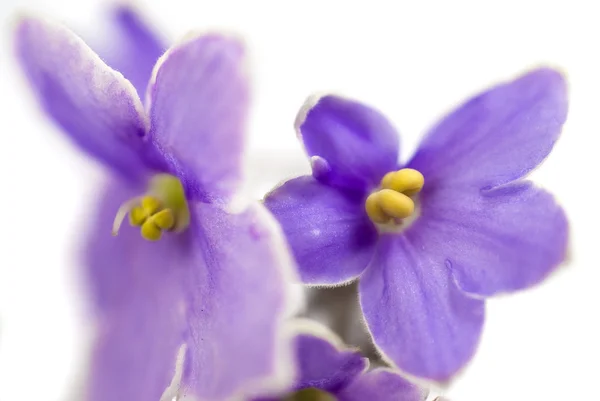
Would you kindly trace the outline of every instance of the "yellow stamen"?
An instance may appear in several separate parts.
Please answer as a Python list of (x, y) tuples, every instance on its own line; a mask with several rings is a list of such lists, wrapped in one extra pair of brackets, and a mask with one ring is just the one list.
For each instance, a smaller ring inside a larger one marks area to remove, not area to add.
[(149, 194), (142, 197), (135, 198), (126, 202), (119, 208), (113, 224), (113, 235), (117, 235), (121, 224), (128, 213), (131, 226), (140, 227), (141, 235), (145, 240), (156, 241), (160, 239), (163, 231), (181, 232), (189, 226), (190, 218), (189, 210), (183, 187), (178, 178), (167, 174), (161, 174), (154, 177), (151, 182)]
[(143, 238), (150, 241), (156, 241), (160, 239), (162, 235), (161, 229), (155, 225), (153, 221), (147, 220), (141, 227), (140, 231)]
[(414, 203), (412, 199), (402, 193), (396, 192), (390, 189), (383, 189), (378, 192), (378, 201), (380, 209), (388, 216), (397, 219), (403, 219), (410, 216), (414, 211)]
[(365, 202), (365, 209), (369, 217), (374, 223), (381, 224), (386, 224), (393, 220), (396, 221), (409, 217), (415, 212), (415, 206), (414, 202), (410, 197), (421, 191), (424, 184), (424, 178), (422, 174), (416, 170), (412, 169), (401, 169), (401, 170), (389, 173), (384, 176), (381, 182), (381, 189), (369, 195)]
[(420, 192), (424, 184), (424, 177), (419, 171), (407, 168), (394, 172), (387, 173), (381, 181), (381, 187), (385, 189), (390, 189), (408, 196), (410, 196)]

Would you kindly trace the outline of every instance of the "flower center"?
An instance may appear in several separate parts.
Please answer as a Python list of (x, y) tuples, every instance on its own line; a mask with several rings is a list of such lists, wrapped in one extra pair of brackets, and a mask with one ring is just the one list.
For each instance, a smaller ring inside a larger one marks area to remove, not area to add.
[(365, 208), (370, 220), (377, 224), (398, 223), (403, 219), (412, 216), (415, 211), (415, 205), (414, 201), (411, 197), (420, 192), (424, 184), (424, 177), (419, 171), (406, 168), (398, 171), (387, 173), (383, 178), (380, 185), (381, 188), (369, 195), (365, 202)]
[(148, 192), (144, 195), (127, 201), (119, 208), (114, 220), (112, 234), (117, 235), (123, 220), (128, 214), (130, 224), (135, 227), (140, 227), (141, 236), (145, 239), (151, 241), (158, 241), (162, 236), (163, 231), (182, 232), (189, 226), (190, 214), (183, 186), (177, 177), (167, 174), (158, 174), (151, 178)]
[(298, 391), (283, 399), (282, 401), (337, 401), (337, 398), (325, 391), (314, 388), (307, 388)]

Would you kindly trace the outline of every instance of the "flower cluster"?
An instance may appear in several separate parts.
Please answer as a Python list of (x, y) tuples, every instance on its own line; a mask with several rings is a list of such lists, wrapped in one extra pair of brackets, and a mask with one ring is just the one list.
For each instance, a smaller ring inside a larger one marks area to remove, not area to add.
[[(118, 6), (112, 16), (119, 40), (94, 51), (67, 27), (40, 18), (22, 17), (14, 37), (16, 54), (42, 108), (79, 148), (107, 167), (81, 259), (97, 328), (85, 389), (86, 401), (210, 400), (285, 401), (424, 401), (428, 391), (406, 377), (447, 383), (475, 354), (484, 321), (485, 297), (525, 289), (542, 281), (564, 260), (568, 239), (568, 220), (551, 195), (523, 178), (549, 154), (567, 116), (566, 87), (561, 73), (543, 67), (473, 97), (433, 127), (409, 161), (399, 161), (400, 139), (390, 121), (376, 110), (357, 101), (333, 95), (309, 98), (298, 114), (296, 129), (310, 158), (313, 174), (288, 180), (266, 195), (263, 203), (247, 198), (242, 191), (245, 134), (250, 98), (246, 49), (239, 39), (218, 33), (192, 35), (168, 49), (130, 7)], [(299, 280), (306, 285), (333, 286), (357, 281), (361, 311), (373, 341), (388, 367), (371, 367), (359, 350), (346, 347), (324, 327), (295, 318), (290, 286)]]

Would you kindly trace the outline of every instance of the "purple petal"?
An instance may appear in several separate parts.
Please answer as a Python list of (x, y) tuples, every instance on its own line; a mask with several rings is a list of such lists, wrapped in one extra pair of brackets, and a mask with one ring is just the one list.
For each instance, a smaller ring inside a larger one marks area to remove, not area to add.
[(398, 368), (412, 375), (438, 381), (446, 381), (466, 365), (473, 355), (479, 340), (484, 319), (484, 302), (470, 297), (458, 289), (445, 265), (446, 257), (443, 246), (429, 239), (418, 226), (421, 221), (417, 221), (406, 233), (382, 235), (374, 260), (362, 277), (359, 284), (360, 298), (365, 318), (376, 345)]
[(354, 101), (334, 96), (327, 96), (316, 99), (309, 98), (299, 113), (296, 122), (296, 128), (309, 155), (319, 157), (328, 167), (325, 172), (320, 164), (318, 171), (313, 171), (316, 178), (325, 183), (336, 186), (357, 189), (371, 189), (377, 186), (384, 175), (397, 168), (399, 153), (399, 135), (389, 121), (378, 111)]
[(109, 68), (89, 48), (83, 41), (63, 26), (34, 18), (24, 18), (19, 22), (16, 34), (16, 50), (23, 68), (41, 104), (48, 114), (64, 129), (73, 141), (86, 151), (126, 176), (135, 179), (147, 171), (141, 157), (146, 129), (146, 119), (143, 107), (132, 85), (120, 74)]
[(565, 259), (568, 237), (568, 224), (564, 212), (549, 193), (535, 187), (529, 182), (521, 182), (499, 187), (490, 191), (474, 192), (448, 188), (424, 192), (421, 197), (422, 203), (423, 236), (429, 237), (429, 243), (436, 243), (461, 288), (470, 293), (487, 296), (502, 292), (519, 290), (540, 282)]
[(100, 338), (90, 376), (91, 399), (101, 401), (124, 400), (157, 400), (175, 375), (174, 367), (180, 344), (186, 346), (181, 382), (181, 395), (187, 394), (198, 399), (227, 400), (249, 386), (258, 387), (265, 385), (278, 388), (289, 385), (289, 376), (280, 330), (287, 307), (286, 283), (292, 278), (286, 276), (292, 263), (285, 250), (285, 245), (272, 219), (260, 205), (253, 206), (241, 214), (231, 215), (212, 205), (199, 203), (191, 204), (193, 221), (187, 232), (180, 234), (167, 234), (158, 242), (145, 242), (135, 228), (123, 227), (117, 238), (110, 235), (111, 219), (120, 204), (137, 192), (118, 183), (108, 188), (100, 207), (86, 251), (89, 284), (100, 323)]
[(376, 369), (360, 376), (349, 386), (336, 394), (338, 401), (365, 401), (369, 400), (376, 401), (424, 401), (427, 397), (428, 392), (410, 383), (398, 374), (390, 370), (382, 369)]
[(522, 177), (534, 168), (548, 155), (559, 135), (567, 114), (567, 98), (565, 80), (558, 72), (550, 69), (538, 69), (510, 82), (497, 86), (470, 100), (439, 123), (423, 141), (408, 167), (415, 168), (424, 174), (426, 185), (438, 183), (473, 186), (479, 188), (487, 188), (504, 184)]
[(214, 34), (194, 38), (169, 50), (160, 60), (154, 83), (150, 88), (151, 106), (151, 136), (174, 163), (173, 168), (179, 177), (183, 177), (189, 192), (196, 192), (200, 198), (217, 199), (231, 196), (240, 185), (245, 137), (245, 126), (249, 100), (249, 84), (246, 74), (245, 53), (242, 43), (234, 39)]
[(167, 47), (140, 15), (131, 5), (120, 4), (111, 9), (111, 31), (106, 36), (96, 40), (98, 52), (108, 65), (120, 72), (134, 85), (141, 99), (145, 98), (147, 88), (154, 66), (161, 55), (166, 51)]
[(338, 349), (330, 339), (312, 334), (301, 334), (294, 338), (298, 368), (300, 376), (295, 383), (295, 389), (301, 389), (314, 387), (331, 393), (335, 393), (349, 384), (367, 368), (368, 364), (367, 359), (362, 357), (359, 351), (343, 351)]
[(289, 181), (274, 190), (266, 196), (264, 203), (277, 219), (282, 227), (296, 259), (302, 281), (311, 284), (337, 284), (355, 279), (363, 272), (373, 256), (377, 235), (376, 229), (367, 217), (363, 204), (363, 195), (330, 187), (319, 182), (310, 176), (304, 176)]

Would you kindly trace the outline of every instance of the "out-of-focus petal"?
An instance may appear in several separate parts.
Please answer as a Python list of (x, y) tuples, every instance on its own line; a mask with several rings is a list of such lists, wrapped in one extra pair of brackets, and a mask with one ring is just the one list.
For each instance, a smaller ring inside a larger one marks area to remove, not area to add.
[(312, 333), (301, 333), (294, 339), (299, 376), (294, 385), (295, 389), (301, 389), (314, 387), (334, 394), (349, 384), (367, 368), (368, 362), (366, 358), (362, 357), (358, 350), (340, 350), (335, 343), (340, 341), (332, 333), (328, 333), (327, 337)]
[(228, 214), (212, 204), (192, 204), (192, 224), (186, 232), (179, 234), (167, 234), (158, 242), (149, 242), (142, 239), (138, 229), (123, 227), (117, 238), (110, 235), (112, 217), (122, 201), (129, 198), (137, 192), (121, 184), (114, 184), (108, 188), (99, 209), (93, 232), (88, 241), (86, 256), (89, 288), (93, 295), (101, 331), (89, 384), (91, 400), (104, 401), (158, 399), (176, 373), (174, 367), (180, 345), (186, 345), (182, 371), (180, 395), (199, 399), (224, 400), (243, 391), (267, 386), (280, 389), (291, 384), (287, 347), (279, 333), (288, 304), (287, 287), (292, 261), (279, 231), (271, 216), (258, 204), (239, 214)]
[(120, 72), (133, 84), (141, 100), (145, 98), (147, 87), (151, 77), (154, 66), (161, 55), (166, 51), (167, 47), (132, 5), (120, 4), (110, 10), (110, 27), (112, 31), (107, 33), (101, 38), (94, 41), (98, 43), (95, 48), (106, 63), (114, 69)]
[(168, 51), (159, 61), (155, 78), (149, 89), (150, 99), (151, 137), (166, 154), (173, 164), (172, 168), (183, 180), (189, 193), (204, 200), (228, 200), (238, 187), (242, 176), (243, 153), (245, 142), (245, 126), (249, 102), (249, 84), (247, 76), (244, 46), (239, 40), (215, 34), (211, 34), (190, 39)]
[(310, 97), (300, 111), (296, 120), (296, 129), (303, 142), (308, 154), (324, 165), (313, 166), (313, 172), (316, 178), (325, 183), (340, 187), (368, 190), (377, 186), (385, 174), (397, 168), (399, 155), (399, 135), (386, 117), (374, 109), (354, 101), (335, 96), (325, 96), (320, 98)]
[(530, 182), (518, 182), (486, 191), (471, 191), (449, 188), (425, 191), (421, 194), (422, 210), (420, 226), (429, 243), (435, 243), (437, 249), (445, 258), (446, 264), (450, 267), (459, 286), (467, 292), (488, 297), (497, 293), (523, 289), (538, 283), (557, 267), (565, 258), (568, 239), (568, 223), (563, 210), (549, 193), (533, 186)]
[(568, 106), (565, 80), (561, 74), (554, 70), (543, 68), (528, 73), (511, 82), (499, 85), (470, 100), (440, 122), (424, 139), (408, 166), (423, 173), (426, 185), (442, 182), (447, 185), (488, 188), (504, 184), (522, 177), (534, 168), (548, 155), (559, 135), (566, 119)]
[(19, 22), (16, 34), (16, 51), (22, 66), (32, 85), (38, 99), (45, 110), (65, 130), (72, 140), (89, 153), (119, 172), (131, 178), (137, 178), (145, 172), (146, 168), (141, 156), (147, 151), (147, 146), (144, 142), (147, 122), (143, 107), (132, 85), (120, 74), (106, 66), (100, 59), (83, 41), (63, 26), (32, 17), (26, 17)]
[(309, 175), (290, 180), (275, 189), (265, 197), (264, 203), (277, 219), (282, 227), (296, 259), (302, 281), (311, 284), (337, 284), (354, 279), (362, 273), (372, 258), (377, 238), (377, 231), (367, 216), (363, 206), (364, 196), (360, 193), (340, 190), (321, 183)]
[(400, 375), (390, 370), (384, 369), (376, 369), (360, 376), (346, 388), (336, 394), (338, 401), (365, 401), (369, 400), (378, 401), (425, 401), (429, 392), (410, 383)]
[(405, 234), (384, 234), (380, 239), (374, 260), (360, 279), (359, 288), (361, 305), (369, 328), (375, 343), (385, 356), (403, 371), (412, 375), (438, 381), (446, 381), (459, 371), (472, 357), (478, 344), (484, 319), (484, 302), (467, 296), (456, 285), (445, 263), (446, 256), (441, 245), (431, 240), (418, 228), (419, 220)]

